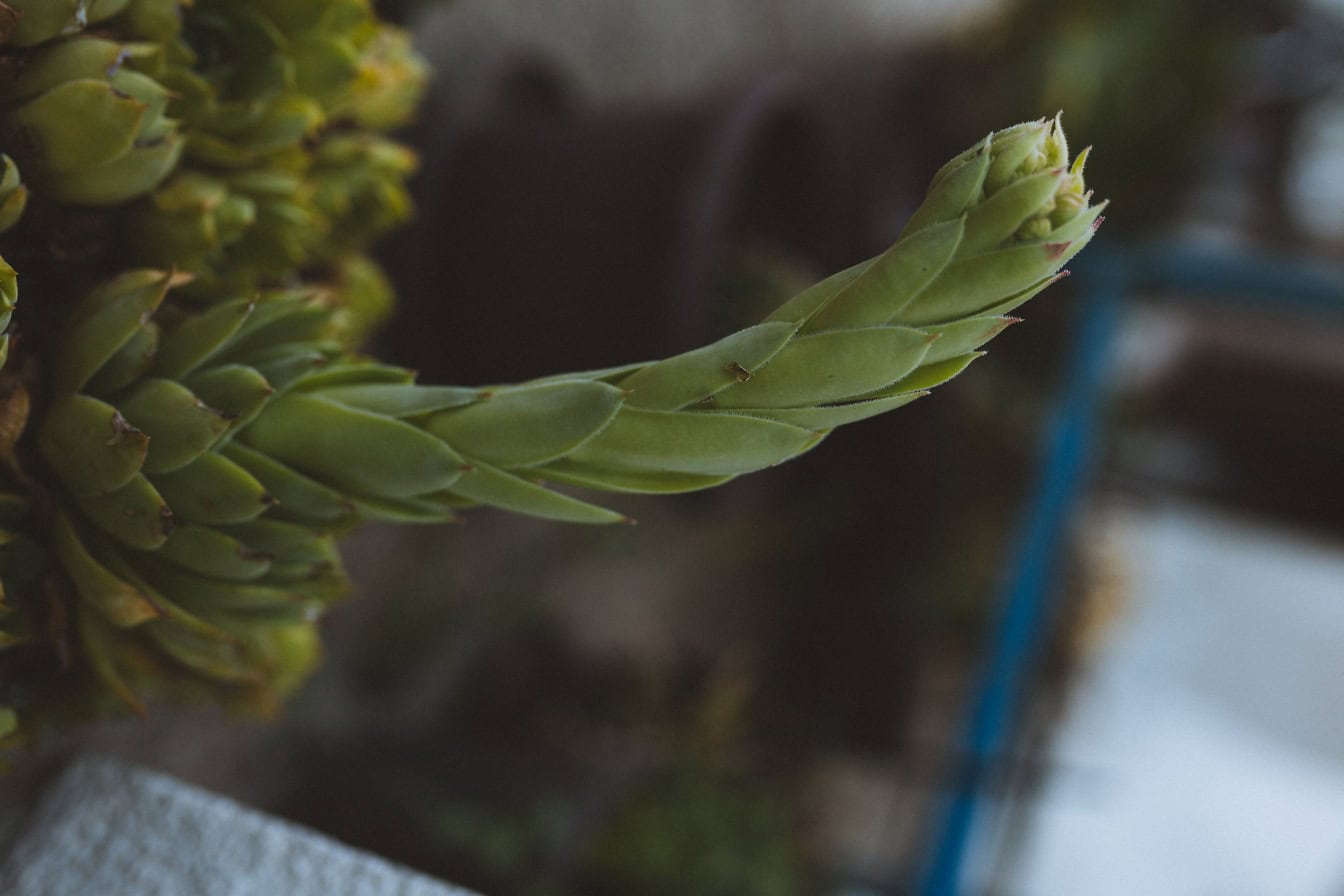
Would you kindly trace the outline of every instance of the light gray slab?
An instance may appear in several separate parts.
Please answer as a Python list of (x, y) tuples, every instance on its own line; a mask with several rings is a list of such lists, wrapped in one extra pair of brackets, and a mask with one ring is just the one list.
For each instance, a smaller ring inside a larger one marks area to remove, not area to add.
[(0, 892), (10, 896), (63, 896), (82, 893), (103, 896), (393, 896), (473, 896), (468, 892), (392, 864), (301, 827), (257, 812), (162, 775), (106, 758), (88, 758), (70, 767), (41, 798), (0, 871)]
[(1002, 892), (1031, 896), (1078, 893), (1090, 896), (1165, 896), (1267, 894), (1278, 896), (1338, 896), (1344, 889), (1344, 651), (1344, 547), (1176, 502), (1114, 511), (1110, 524), (1094, 533), (1111, 542), (1118, 601), (1106, 639), (1095, 652), (1050, 748), (1048, 776), (1033, 810), (1029, 834), (1015, 873)]

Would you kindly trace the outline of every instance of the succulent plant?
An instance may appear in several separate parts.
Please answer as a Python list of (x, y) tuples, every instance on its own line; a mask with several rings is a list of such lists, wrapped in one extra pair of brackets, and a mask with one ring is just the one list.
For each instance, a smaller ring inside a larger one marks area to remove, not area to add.
[[(23, 325), (0, 379), (0, 724), (15, 740), (46, 720), (76, 717), (111, 701), (142, 710), (144, 695), (199, 695), (260, 710), (273, 708), (310, 670), (321, 650), (313, 622), (348, 590), (334, 539), (364, 520), (443, 521), (478, 503), (565, 522), (612, 523), (628, 519), (569, 489), (669, 494), (706, 488), (807, 452), (835, 427), (900, 407), (961, 372), (1091, 237), (1103, 206), (1092, 205), (1057, 119), (1033, 121), (990, 135), (947, 164), (892, 249), (808, 288), (759, 323), (708, 346), (663, 360), (486, 388), (416, 384), (413, 372), (358, 355), (357, 344), (390, 305), (390, 290), (364, 247), (410, 213), (405, 183), (415, 156), (377, 131), (406, 121), (425, 73), (402, 33), (377, 23), (367, 1), (153, 0), (44, 6), (41, 17), (11, 0), (3, 9), (25, 13), (7, 34), (14, 64), (0, 81), (0, 150), (13, 154), (0, 177), (0, 226), (17, 223), (0, 245), (24, 270), (0, 267), (0, 322)], [(60, 235), (90, 226), (111, 249), (82, 254)], [(32, 269), (36, 290), (17, 304), (17, 283)], [(22, 218), (27, 188), (39, 212)]]
[(171, 92), (153, 76), (162, 70), (162, 49), (156, 44), (118, 42), (90, 36), (77, 36), (69, 39), (50, 41), (26, 54), (0, 92), (0, 140), (11, 149), (37, 193), (58, 201), (94, 205), (114, 204), (135, 197), (155, 185), (176, 165), (183, 147), (176, 121), (167, 115)]
[(132, 0), (5, 0), (0, 6), (0, 42), (14, 47), (28, 47), (60, 37), (79, 33), (89, 25), (97, 24), (124, 11)]

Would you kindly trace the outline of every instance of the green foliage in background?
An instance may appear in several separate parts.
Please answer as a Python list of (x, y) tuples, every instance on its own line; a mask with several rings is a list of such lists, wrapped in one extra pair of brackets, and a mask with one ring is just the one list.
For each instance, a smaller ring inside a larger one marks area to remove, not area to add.
[(1006, 6), (1005, 14), (960, 43), (951, 65), (983, 80), (970, 107), (979, 116), (1003, 110), (1067, 109), (1072, 133), (1108, 151), (1091, 176), (1101, 189), (1126, 196), (1125, 227), (1144, 227), (1168, 220), (1174, 207), (1186, 196), (1192, 180), (1200, 173), (1197, 146), (1229, 112), (1236, 91), (1252, 82), (1247, 44), (1254, 20), (1285, 4), (1250, 2), (1246, 0), (1189, 0), (1179, 3), (1151, 0), (1117, 3), (1110, 0), (1016, 0)]

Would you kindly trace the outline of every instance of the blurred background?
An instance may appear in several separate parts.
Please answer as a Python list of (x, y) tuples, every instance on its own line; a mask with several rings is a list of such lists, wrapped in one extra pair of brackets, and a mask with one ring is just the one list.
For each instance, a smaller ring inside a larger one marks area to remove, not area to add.
[[(907, 410), (841, 430), (802, 459), (706, 494), (619, 502), (638, 527), (569, 528), (482, 511), (445, 529), (367, 527), (350, 543), (349, 566), (363, 593), (330, 615), (326, 666), (283, 717), (266, 723), (161, 707), (149, 721), (112, 722), (46, 749), (50, 766), (73, 751), (108, 751), (174, 774), (490, 896), (773, 894), (1344, 894), (1344, 85), (1344, 4), (1336, 0), (681, 0), (460, 0), (380, 3), (385, 15), (411, 26), (437, 74), (419, 126), (405, 137), (421, 152), (416, 221), (381, 250), (402, 302), (376, 349), (434, 382), (489, 384), (685, 351), (753, 321), (804, 284), (885, 248), (943, 160), (998, 127), (1060, 111), (1075, 147), (1095, 145), (1087, 180), (1112, 205), (1098, 239), (972, 371)], [(41, 780), (34, 772), (6, 783), (11, 795)]]

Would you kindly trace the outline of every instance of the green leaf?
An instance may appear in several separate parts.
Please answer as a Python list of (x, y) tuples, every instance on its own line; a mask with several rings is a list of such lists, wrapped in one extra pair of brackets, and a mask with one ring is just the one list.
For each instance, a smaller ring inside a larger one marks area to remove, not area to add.
[(509, 387), (488, 394), (472, 406), (437, 414), (424, 423), (425, 430), (452, 445), (462, 453), (503, 468), (514, 468), (540, 464), (567, 454), (605, 428), (622, 408), (623, 391), (600, 382), (578, 380)]
[(86, 517), (105, 533), (125, 545), (143, 550), (155, 550), (163, 544), (174, 524), (174, 515), (165, 499), (142, 473), (136, 473), (125, 485), (107, 494), (95, 496), (75, 496), (75, 502)]
[(964, 222), (959, 218), (922, 229), (904, 238), (874, 260), (861, 275), (835, 295), (804, 327), (807, 333), (844, 328), (866, 327), (890, 323), (930, 283), (941, 274), (957, 251), (963, 237)]
[(267, 516), (300, 521), (306, 524), (327, 528), (339, 527), (350, 520), (356, 511), (353, 503), (339, 492), (302, 474), (280, 462), (254, 449), (235, 441), (221, 449), (222, 454), (242, 467), (255, 477), (276, 500), (277, 504)]
[(250, 446), (284, 464), (343, 491), (361, 495), (404, 498), (434, 493), (450, 487), (460, 475), (464, 462), (461, 456), (436, 437), (404, 422), (344, 406), (314, 394), (296, 393), (273, 400), (239, 437)]
[(267, 573), (272, 559), (265, 554), (251, 549), (235, 538), (213, 527), (187, 523), (174, 529), (157, 553), (185, 569), (215, 579), (242, 581), (255, 579)]
[(458, 480), (451, 491), (469, 499), (518, 513), (565, 522), (600, 524), (617, 523), (627, 521), (624, 515), (551, 490), (543, 486), (490, 466), (477, 463)]
[(154, 364), (155, 372), (166, 378), (180, 380), (206, 362), (233, 339), (250, 315), (255, 305), (254, 299), (241, 298), (223, 302), (203, 312), (189, 317), (163, 338)]
[(619, 382), (620, 388), (628, 391), (627, 405), (655, 410), (675, 410), (704, 399), (754, 373), (787, 345), (798, 328), (790, 322), (770, 322), (746, 328), (710, 345), (644, 366)]
[(602, 433), (568, 456), (577, 464), (616, 470), (695, 474), (710, 476), (729, 476), (761, 469), (784, 461), (812, 446), (820, 437), (814, 432), (769, 420), (732, 414), (655, 411), (626, 408)]
[(798, 407), (843, 401), (883, 387), (901, 378), (917, 367), (930, 349), (934, 338), (924, 331), (909, 328), (887, 326), (823, 332), (797, 338), (748, 381), (736, 384), (715, 396), (713, 407), (742, 408)]
[(399, 419), (408, 418), (467, 405), (479, 400), (481, 393), (480, 389), (451, 386), (435, 386), (421, 385), (411, 382), (372, 382), (328, 386), (314, 392), (320, 397), (349, 407)]
[(95, 373), (117, 353), (149, 319), (172, 287), (189, 279), (166, 271), (136, 270), (115, 277), (91, 292), (76, 307), (75, 316), (63, 333), (52, 364), (52, 387), (55, 394), (80, 391)]
[(844, 404), (799, 408), (759, 409), (738, 409), (734, 413), (761, 417), (816, 431), (828, 431), (837, 427), (869, 418), (903, 406), (928, 394), (928, 391), (916, 391), (875, 399), (852, 402)]
[(80, 598), (96, 609), (108, 622), (117, 627), (132, 627), (161, 615), (162, 611), (145, 592), (115, 575), (95, 559), (84, 546), (78, 533), (66, 513), (58, 509), (51, 529), (53, 550), (60, 561), (64, 573), (68, 576)]
[(259, 481), (240, 466), (218, 453), (211, 452), (201, 455), (183, 468), (154, 476), (154, 484), (172, 509), (174, 516), (190, 521), (209, 524), (242, 522), (254, 519), (275, 503), (274, 497), (269, 494)]
[(145, 472), (160, 473), (181, 468), (205, 453), (232, 424), (231, 417), (205, 404), (186, 387), (174, 381), (160, 378), (148, 378), (141, 381), (119, 400), (120, 411), (131, 424), (149, 436), (148, 450), (144, 465)]
[(963, 319), (931, 329), (939, 336), (923, 360), (921, 366), (928, 366), (975, 350), (1018, 321), (1015, 317), (986, 316)]
[(111, 405), (86, 395), (74, 394), (60, 397), (50, 406), (38, 435), (39, 449), (66, 487), (75, 495), (90, 496), (110, 493), (126, 485), (141, 469), (148, 453), (150, 437), (134, 427)]

